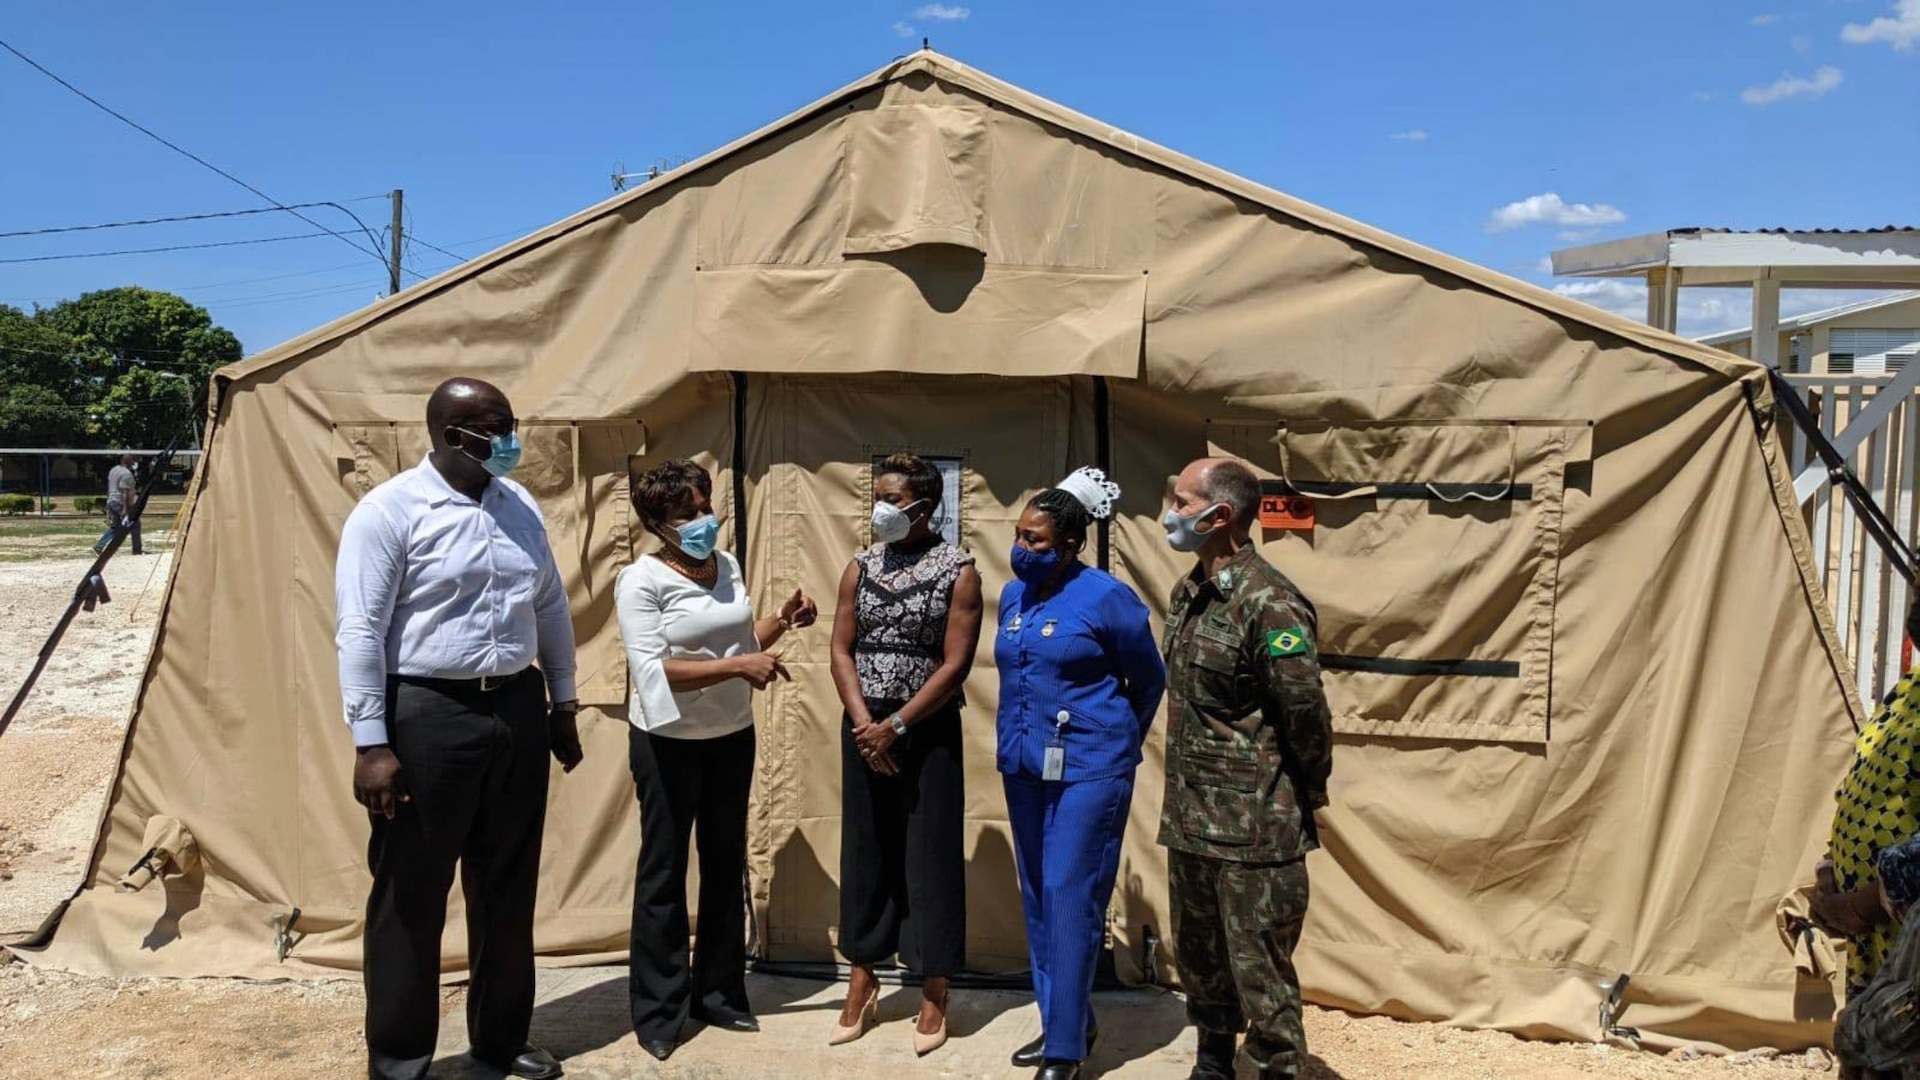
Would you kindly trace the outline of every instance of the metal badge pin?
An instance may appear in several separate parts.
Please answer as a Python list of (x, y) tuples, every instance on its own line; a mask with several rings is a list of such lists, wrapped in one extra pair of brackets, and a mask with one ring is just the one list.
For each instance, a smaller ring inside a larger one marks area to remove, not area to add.
[(1005, 632), (1010, 635), (1018, 633), (1022, 626), (1022, 614), (1017, 612), (1005, 628)]
[(1049, 618), (1044, 624), (1041, 631), (1041, 635), (1046, 638), (1051, 638), (1054, 633), (1056, 620)]

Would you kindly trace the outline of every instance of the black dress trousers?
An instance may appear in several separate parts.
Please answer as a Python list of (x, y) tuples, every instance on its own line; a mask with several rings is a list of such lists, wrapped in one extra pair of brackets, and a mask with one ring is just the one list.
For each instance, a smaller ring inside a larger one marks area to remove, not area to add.
[[(872, 770), (859, 755), (848, 718), (843, 720), (841, 891), (839, 949), (853, 965), (873, 965), (897, 954), (903, 965), (925, 977), (948, 977), (963, 968), (966, 935), (965, 796), (960, 703), (955, 701), (915, 723), (890, 751), (900, 771), (887, 777)], [(900, 703), (869, 701), (871, 716), (888, 717)]]
[[(711, 739), (680, 739), (630, 729), (630, 764), (640, 811), (640, 848), (637, 862), (631, 935), (629, 992), (632, 1027), (640, 1041), (676, 1040), (683, 1024), (695, 1012), (726, 1017), (751, 1015), (745, 980), (745, 915), (746, 825), (756, 748), (755, 729), (751, 728)], [(697, 947), (691, 950), (686, 878), (692, 854), (690, 843), (698, 843), (699, 874)]]
[(530, 668), (505, 686), (491, 691), (434, 681), (390, 680), (387, 698), (389, 736), (410, 801), (400, 804), (393, 819), (374, 814), (367, 858), (374, 877), (363, 940), (369, 1073), (378, 1079), (424, 1077), (433, 1058), (440, 1009), (441, 937), (457, 862), (466, 905), (470, 983), (466, 1017), (470, 1043), (477, 1056), (500, 1060), (518, 1054), (527, 1040), (534, 998), (533, 922), (548, 784), (550, 741), (543, 677)]

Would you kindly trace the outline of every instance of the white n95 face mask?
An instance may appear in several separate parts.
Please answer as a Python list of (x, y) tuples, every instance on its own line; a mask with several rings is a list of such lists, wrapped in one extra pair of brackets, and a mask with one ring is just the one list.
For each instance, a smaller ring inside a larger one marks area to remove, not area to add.
[(895, 543), (905, 538), (912, 531), (913, 519), (907, 511), (919, 506), (925, 499), (910, 504), (904, 509), (887, 502), (876, 502), (872, 511), (871, 520), (875, 540), (884, 543)]

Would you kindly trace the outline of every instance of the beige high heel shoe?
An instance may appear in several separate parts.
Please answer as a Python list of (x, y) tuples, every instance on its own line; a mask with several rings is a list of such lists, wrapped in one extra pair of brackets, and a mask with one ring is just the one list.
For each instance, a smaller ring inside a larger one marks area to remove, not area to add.
[(940, 1006), (941, 1022), (935, 1033), (925, 1033), (919, 1030), (917, 1016), (913, 1034), (913, 1046), (917, 1056), (924, 1056), (943, 1046), (948, 1041), (948, 1031), (947, 1014), (950, 1002), (950, 992), (943, 994)]
[(843, 1045), (858, 1040), (874, 1027), (877, 1021), (877, 1007), (880, 995), (879, 987), (876, 983), (866, 1002), (861, 1008), (858, 1021), (852, 1026), (842, 1025), (836, 1020), (829, 1037), (829, 1046)]

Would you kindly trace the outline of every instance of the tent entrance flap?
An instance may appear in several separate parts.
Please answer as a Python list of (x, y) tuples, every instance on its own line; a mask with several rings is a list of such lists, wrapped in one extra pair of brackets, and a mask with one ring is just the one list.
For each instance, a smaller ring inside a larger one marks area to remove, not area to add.
[(738, 371), (785, 374), (911, 373), (1032, 377), (1083, 375), (1132, 378), (1139, 373), (1148, 275), (1140, 271), (1116, 273), (1012, 268), (986, 264), (966, 249), (935, 247), (820, 266), (705, 268), (695, 273), (691, 369), (697, 371)]
[[(873, 466), (889, 452), (912, 451), (940, 467), (947, 485), (935, 518), (974, 559), (985, 588), (985, 618), (992, 623), (1001, 584), (1012, 579), (1008, 553), (1011, 535), (1027, 500), (1067, 472), (1075, 403), (1069, 380), (960, 378), (878, 375), (851, 379), (775, 376), (751, 379), (745, 428), (747, 470), (757, 478), (749, 508), (756, 540), (748, 573), (759, 605), (799, 588), (828, 608), (853, 553), (872, 544)], [(839, 942), (839, 893), (826, 869), (840, 866), (842, 708), (832, 683), (829, 636), (814, 631), (783, 640), (784, 660), (795, 677), (760, 696), (757, 820), (753, 823), (757, 883), (765, 892), (767, 958), (781, 961), (827, 959)], [(991, 630), (986, 630), (965, 688), (961, 758), (966, 767), (967, 963), (979, 970), (1018, 970), (1027, 960), (1019, 884), (995, 772), (994, 708), (1000, 691), (992, 663)]]
[(1520, 421), (1427, 421), (1339, 424), (1267, 420), (1210, 423), (1213, 448), (1257, 464), (1265, 491), (1315, 497), (1312, 529), (1263, 530), (1261, 540), (1309, 596), (1318, 599), (1325, 682), (1336, 730), (1345, 734), (1528, 743), (1546, 741), (1565, 468), (1569, 461), (1590, 459), (1590, 433), (1585, 425)]

